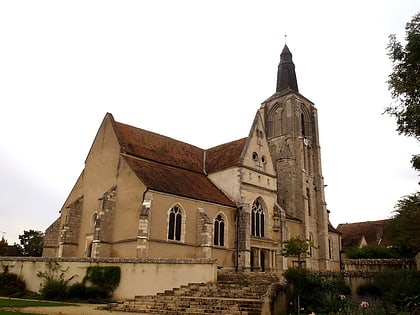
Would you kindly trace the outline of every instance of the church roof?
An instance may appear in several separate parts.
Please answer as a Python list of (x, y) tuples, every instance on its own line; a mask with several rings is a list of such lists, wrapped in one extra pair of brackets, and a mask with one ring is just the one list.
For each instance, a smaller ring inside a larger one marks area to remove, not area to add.
[(209, 173), (220, 171), (232, 167), (239, 166), (240, 162), (241, 155), (243, 151), (247, 138), (243, 138), (238, 140), (223, 144), (206, 150), (206, 171)]
[(200, 200), (231, 206), (236, 205), (206, 177), (206, 173), (218, 171), (231, 166), (238, 165), (245, 139), (221, 145), (224, 149), (224, 155), (217, 151), (216, 147), (207, 151), (184, 142), (139, 128), (114, 121), (112, 114), (106, 114), (111, 120), (124, 158), (140, 180), (150, 189)]
[(153, 161), (149, 161), (128, 156), (124, 156), (125, 160), (138, 177), (149, 189), (195, 199), (211, 202), (228, 206), (234, 206), (236, 205), (214, 185), (207, 177), (202, 174), (184, 169), (158, 163)]
[(165, 136), (142, 129), (114, 121), (114, 128), (122, 149), (125, 153), (129, 154), (166, 165), (174, 166), (179, 168), (201, 173), (203, 172), (203, 150), (194, 146)]
[(342, 233), (341, 238), (342, 238), (343, 248), (359, 246), (360, 243), (363, 238), (365, 239), (368, 245), (381, 245), (388, 246), (392, 244), (390, 238), (388, 225), (391, 219), (385, 219), (387, 220), (370, 221), (353, 223), (339, 224), (336, 229), (341, 233)]
[(295, 66), (292, 59), (292, 55), (287, 45), (285, 45), (281, 53), (280, 58), (280, 62), (278, 68), (277, 80), (276, 93), (280, 92), (286, 89), (289, 89), (296, 92), (299, 92), (298, 87), (295, 70)]

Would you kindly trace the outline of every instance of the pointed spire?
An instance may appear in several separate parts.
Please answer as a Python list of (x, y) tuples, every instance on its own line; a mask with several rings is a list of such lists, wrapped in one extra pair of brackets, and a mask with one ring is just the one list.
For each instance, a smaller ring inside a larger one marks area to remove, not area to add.
[(292, 59), (292, 55), (289, 49), (285, 43), (285, 45), (282, 52), (280, 56), (280, 62), (278, 67), (277, 82), (276, 92), (280, 92), (288, 88), (294, 91), (299, 92), (298, 87), (295, 70), (295, 66)]

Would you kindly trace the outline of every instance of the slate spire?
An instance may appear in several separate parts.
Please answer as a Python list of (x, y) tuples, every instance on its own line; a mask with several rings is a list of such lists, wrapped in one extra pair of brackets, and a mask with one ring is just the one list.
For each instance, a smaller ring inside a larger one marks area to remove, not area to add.
[(294, 91), (299, 92), (298, 87), (295, 70), (295, 66), (292, 59), (292, 54), (286, 44), (281, 53), (280, 58), (280, 62), (278, 67), (277, 80), (276, 92), (280, 92), (288, 88)]

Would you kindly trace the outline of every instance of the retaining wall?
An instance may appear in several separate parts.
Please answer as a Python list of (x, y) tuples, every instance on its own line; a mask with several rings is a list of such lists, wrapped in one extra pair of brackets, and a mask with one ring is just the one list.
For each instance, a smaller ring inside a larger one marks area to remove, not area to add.
[(217, 265), (215, 260), (209, 259), (143, 259), (67, 258), (0, 257), (1, 273), (6, 267), (10, 273), (14, 273), (22, 277), (26, 284), (28, 290), (35, 292), (39, 292), (44, 279), (38, 276), (39, 273), (52, 273), (57, 277), (63, 272), (65, 280), (73, 277), (69, 284), (83, 281), (87, 268), (91, 266), (119, 266), (121, 269), (121, 278), (120, 283), (113, 295), (114, 299), (121, 300), (128, 298), (132, 298), (137, 295), (151, 295), (189, 283), (204, 283), (217, 281)]

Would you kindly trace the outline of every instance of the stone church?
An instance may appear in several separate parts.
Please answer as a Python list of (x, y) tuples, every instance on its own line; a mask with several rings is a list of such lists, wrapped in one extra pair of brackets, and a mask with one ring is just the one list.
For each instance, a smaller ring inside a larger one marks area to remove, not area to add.
[(111, 113), (106, 114), (87, 155), (84, 168), (60, 211), (60, 216), (46, 231), (43, 257), (113, 257), (136, 258), (215, 258), (219, 267), (231, 270), (281, 272), (295, 263), (296, 257), (282, 257), (282, 242), (298, 235), (314, 242), (317, 248), (311, 248), (305, 258), (306, 266), (314, 270), (340, 270), (340, 234), (330, 223), (325, 201), (317, 120), (317, 110), (312, 102), (299, 93), (292, 55), (286, 44), (280, 56), (277, 77), (276, 92), (260, 105), (247, 137), (207, 149), (202, 148), (116, 121)]

